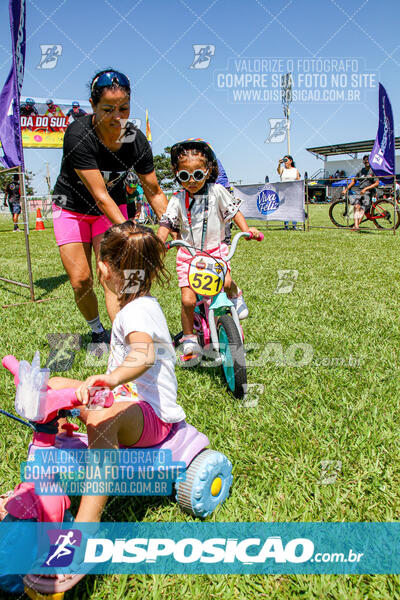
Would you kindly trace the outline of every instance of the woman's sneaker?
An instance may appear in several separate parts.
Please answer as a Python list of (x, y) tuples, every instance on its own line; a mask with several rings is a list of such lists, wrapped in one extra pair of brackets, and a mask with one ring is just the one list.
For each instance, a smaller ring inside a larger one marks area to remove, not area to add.
[(232, 302), (235, 308), (237, 313), (240, 320), (247, 318), (249, 314), (248, 308), (244, 300), (243, 296), (242, 291), (239, 291), (239, 295), (237, 297), (231, 298), (230, 299)]
[(197, 341), (197, 337), (193, 334), (194, 335), (188, 335), (184, 336), (181, 338), (181, 342), (183, 345), (183, 355), (186, 356), (195, 355), (201, 353), (201, 348)]

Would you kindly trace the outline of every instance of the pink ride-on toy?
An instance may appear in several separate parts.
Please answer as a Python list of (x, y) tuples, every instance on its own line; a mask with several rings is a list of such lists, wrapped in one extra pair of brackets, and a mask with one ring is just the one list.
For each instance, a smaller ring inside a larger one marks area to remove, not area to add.
[[(28, 460), (43, 449), (87, 449), (87, 435), (78, 432), (78, 425), (67, 423), (63, 426), (65, 432), (58, 434), (58, 419), (62, 417), (74, 417), (79, 415), (78, 402), (74, 389), (52, 390), (47, 385), (48, 371), (40, 368), (39, 352), (35, 356), (31, 365), (25, 361), (20, 362), (13, 356), (3, 357), (2, 364), (13, 374), (17, 390), (15, 405), (16, 411), (22, 419), (3, 410), (1, 413), (33, 429), (33, 438), (28, 450)], [(174, 482), (177, 502), (183, 510), (197, 517), (207, 517), (228, 497), (232, 481), (232, 465), (226, 456), (219, 452), (206, 448), (209, 444), (208, 437), (184, 420), (173, 425), (168, 437), (160, 444), (150, 449), (171, 450), (173, 462), (184, 462), (186, 466), (184, 479), (177, 478)], [(73, 516), (69, 513), (70, 501), (67, 495), (35, 495), (34, 484), (25, 482), (18, 484), (4, 506), (8, 513), (4, 521), (14, 521), (24, 519), (35, 521), (54, 522), (73, 521)], [(13, 575), (0, 576), (0, 587), (14, 593), (21, 593), (24, 588), (21, 576)], [(107, 390), (102, 390), (95, 395), (93, 403), (107, 408), (113, 403), (113, 394)], [(33, 591), (29, 588), (28, 593), (33, 598)], [(129, 452), (138, 452), (133, 447)]]
[[(233, 304), (223, 290), (223, 286), (227, 269), (227, 263), (221, 258), (215, 258), (206, 252), (198, 250), (182, 239), (166, 243), (166, 248), (177, 247), (185, 247), (193, 257), (188, 266), (188, 278), (191, 289), (196, 293), (197, 299), (194, 315), (194, 329), (199, 345), (203, 348), (211, 348), (214, 361), (216, 355), (218, 363), (222, 365), (223, 373), (229, 389), (235, 397), (241, 398), (245, 395), (247, 387), (247, 375), (245, 359), (244, 337), (237, 312)], [(254, 234), (247, 232), (240, 232), (234, 236), (229, 254), (225, 260), (230, 260), (235, 253), (238, 242), (241, 237), (252, 239)], [(197, 356), (181, 357), (182, 365), (190, 366), (197, 363)], [(179, 332), (173, 339), (176, 348), (180, 345), (183, 332)]]

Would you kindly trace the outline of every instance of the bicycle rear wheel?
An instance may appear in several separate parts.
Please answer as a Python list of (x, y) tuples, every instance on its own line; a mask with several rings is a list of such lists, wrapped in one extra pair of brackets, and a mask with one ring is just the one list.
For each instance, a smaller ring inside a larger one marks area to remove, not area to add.
[(245, 395), (247, 386), (247, 375), (245, 363), (245, 355), (243, 341), (241, 336), (230, 313), (218, 317), (217, 327), (218, 337), (223, 371), (228, 387), (236, 398), (241, 398)]
[(383, 199), (377, 202), (371, 212), (373, 213), (373, 220), (377, 228), (387, 230), (393, 229), (394, 223), (396, 230), (399, 226), (400, 222), (400, 217), (399, 210), (395, 211), (395, 206), (393, 201), (387, 199)]
[(354, 206), (342, 199), (340, 199), (332, 203), (329, 209), (329, 216), (333, 224), (338, 227), (354, 227)]

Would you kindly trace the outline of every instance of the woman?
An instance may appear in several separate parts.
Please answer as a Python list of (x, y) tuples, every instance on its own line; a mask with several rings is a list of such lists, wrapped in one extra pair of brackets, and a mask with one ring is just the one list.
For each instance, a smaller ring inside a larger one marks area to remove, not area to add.
[[(143, 133), (128, 122), (130, 111), (130, 81), (123, 73), (109, 69), (96, 74), (90, 84), (90, 103), (94, 113), (83, 116), (69, 125), (64, 136), (63, 155), (60, 173), (54, 189), (53, 221), (56, 240), (59, 247), (61, 259), (72, 286), (77, 306), (92, 331), (92, 344), (109, 342), (109, 336), (100, 322), (97, 299), (93, 289), (93, 277), (91, 263), (92, 247), (97, 260), (101, 240), (105, 231), (113, 224), (119, 224), (127, 221), (127, 212), (124, 179), (132, 167), (138, 175), (147, 199), (159, 217), (165, 212), (167, 201), (159, 186), (155, 173), (151, 148)], [(115, 296), (105, 287), (105, 297), (108, 314), (112, 322), (118, 309)]]
[[(277, 170), (278, 173), (282, 182), (286, 182), (291, 181), (300, 180), (300, 174), (296, 167), (292, 155), (285, 155), (284, 158), (279, 160)], [(286, 230), (289, 229), (289, 221), (284, 221), (284, 226)], [(296, 230), (296, 226), (297, 222), (292, 221), (293, 230)]]

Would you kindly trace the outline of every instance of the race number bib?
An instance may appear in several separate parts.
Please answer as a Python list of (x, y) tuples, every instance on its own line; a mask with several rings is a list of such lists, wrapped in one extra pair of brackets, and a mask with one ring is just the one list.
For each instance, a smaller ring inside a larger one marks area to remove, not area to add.
[(190, 286), (194, 291), (197, 294), (205, 296), (215, 296), (221, 291), (227, 270), (227, 265), (223, 259), (219, 258), (217, 259), (210, 256), (201, 255), (197, 255), (192, 258), (189, 268), (189, 273), (188, 277)]

